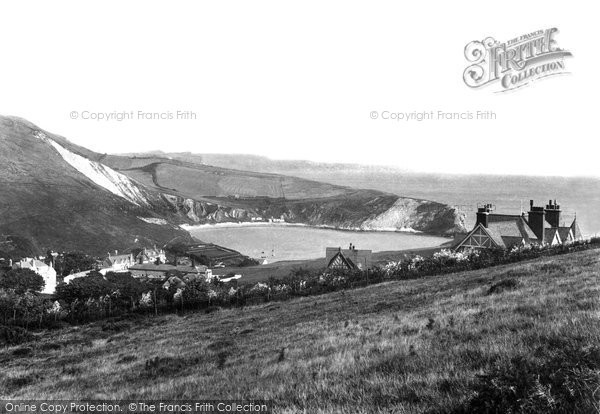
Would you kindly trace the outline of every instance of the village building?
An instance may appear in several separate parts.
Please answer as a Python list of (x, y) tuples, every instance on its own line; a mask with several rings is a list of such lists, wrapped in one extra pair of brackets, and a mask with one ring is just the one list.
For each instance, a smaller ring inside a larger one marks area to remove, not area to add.
[(132, 254), (128, 254), (118, 255), (118, 252), (116, 251), (114, 256), (109, 254), (107, 258), (103, 261), (101, 266), (100, 273), (105, 274), (109, 272), (127, 272), (130, 267), (136, 263)]
[(157, 261), (163, 264), (167, 262), (165, 251), (162, 249), (158, 249), (155, 247), (151, 249), (145, 248), (141, 251), (135, 256), (135, 263), (140, 264), (157, 263)]
[(12, 269), (29, 269), (39, 275), (44, 279), (45, 285), (41, 293), (52, 294), (55, 292), (57, 282), (56, 277), (57, 275), (55, 270), (52, 266), (45, 263), (37, 259), (33, 258), (25, 258), (17, 262), (12, 265)]
[(569, 243), (583, 239), (576, 217), (570, 226), (561, 226), (561, 208), (555, 201), (549, 200), (548, 204), (544, 207), (535, 206), (531, 199), (529, 212), (525, 215), (498, 214), (493, 212), (493, 207), (490, 203), (478, 208), (476, 223), (473, 229), (469, 233), (456, 235), (454, 249), (458, 251), (476, 248), (512, 248), (516, 246), (527, 246), (533, 244), (557, 245)]
[(326, 248), (326, 260), (327, 268), (331, 269), (350, 270), (364, 270), (369, 269), (372, 265), (372, 250), (359, 250), (351, 243), (348, 249), (343, 249), (340, 247), (330, 247)]
[(148, 264), (135, 264), (129, 267), (128, 270), (133, 277), (139, 278), (160, 279), (164, 279), (169, 273), (178, 272), (182, 277), (189, 276), (198, 277), (210, 281), (213, 277), (211, 269), (206, 266), (201, 265), (193, 266), (176, 266), (167, 264), (155, 265), (150, 263)]

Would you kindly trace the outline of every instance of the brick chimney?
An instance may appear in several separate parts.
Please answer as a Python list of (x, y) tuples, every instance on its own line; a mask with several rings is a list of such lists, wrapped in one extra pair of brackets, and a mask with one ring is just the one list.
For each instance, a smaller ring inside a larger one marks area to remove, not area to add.
[(534, 200), (530, 200), (530, 210), (528, 213), (528, 223), (530, 227), (540, 242), (543, 243), (545, 239), (545, 229), (544, 227), (546, 210), (542, 207), (538, 207), (534, 206)]
[(489, 215), (492, 209), (492, 205), (490, 204), (486, 204), (482, 207), (478, 207), (478, 210), (476, 216), (476, 226), (481, 223), (483, 226), (487, 228), (489, 224)]
[(555, 201), (550, 200), (546, 206), (546, 219), (548, 223), (549, 223), (551, 227), (559, 227), (561, 213), (560, 206), (556, 203), (556, 199)]

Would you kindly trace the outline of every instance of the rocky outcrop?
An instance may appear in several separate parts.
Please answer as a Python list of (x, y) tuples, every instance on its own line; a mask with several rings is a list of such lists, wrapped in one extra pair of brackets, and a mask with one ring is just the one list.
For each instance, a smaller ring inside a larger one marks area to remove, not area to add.
[(336, 198), (291, 202), (283, 200), (273, 200), (269, 203), (251, 208), (242, 208), (229, 206), (222, 204), (193, 200), (165, 194), (165, 199), (169, 201), (175, 212), (189, 220), (188, 224), (211, 224), (231, 222), (246, 222), (276, 219), (291, 223), (358, 231), (413, 231), (437, 234), (450, 234), (455, 231), (465, 231), (464, 216), (457, 213), (455, 209), (443, 204), (429, 201), (406, 198), (390, 195), (371, 198), (357, 195), (348, 199), (340, 200)]

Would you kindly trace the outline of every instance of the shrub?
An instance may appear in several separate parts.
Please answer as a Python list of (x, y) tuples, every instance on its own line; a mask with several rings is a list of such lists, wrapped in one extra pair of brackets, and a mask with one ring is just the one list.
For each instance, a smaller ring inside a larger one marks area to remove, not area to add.
[(184, 358), (164, 357), (154, 357), (156, 358), (146, 360), (145, 367), (145, 372), (147, 376), (152, 378), (173, 376), (178, 374), (188, 366), (188, 362)]
[(13, 356), (22, 357), (31, 355), (33, 353), (33, 349), (30, 347), (20, 347), (13, 350), (12, 353)]
[(27, 342), (31, 341), (34, 336), (24, 329), (20, 327), (14, 326), (0, 326), (0, 345), (18, 345)]
[(8, 393), (13, 393), (26, 386), (35, 382), (38, 378), (37, 376), (29, 375), (21, 375), (23, 376), (13, 377), (7, 378), (4, 382), (4, 387)]
[(109, 321), (104, 323), (103, 323), (101, 327), (102, 331), (117, 332), (125, 331), (130, 329), (130, 324), (122, 321), (112, 322), (114, 321)]
[(45, 284), (43, 277), (29, 269), (13, 269), (15, 270), (10, 270), (0, 277), (0, 289), (13, 289), (16, 293), (21, 294), (28, 292), (39, 292), (44, 288)]
[(505, 279), (495, 283), (487, 290), (487, 295), (498, 294), (496, 293), (501, 293), (507, 290), (513, 290), (517, 288), (520, 284), (519, 280), (514, 278), (508, 278), (510, 279)]
[(517, 356), (511, 360), (495, 366), (484, 375), (480, 376), (475, 388), (475, 395), (467, 404), (467, 412), (554, 413), (586, 413), (597, 412), (599, 407), (600, 371), (600, 350), (598, 346), (583, 348), (568, 346), (545, 360), (533, 361)]

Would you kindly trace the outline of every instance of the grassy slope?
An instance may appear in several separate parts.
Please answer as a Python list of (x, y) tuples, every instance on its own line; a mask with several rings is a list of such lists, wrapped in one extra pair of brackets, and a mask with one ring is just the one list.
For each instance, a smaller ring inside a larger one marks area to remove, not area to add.
[(64, 250), (77, 250), (95, 254), (104, 254), (108, 251), (132, 247), (136, 238), (140, 241), (140, 245), (162, 244), (176, 237), (190, 238), (187, 232), (173, 226), (159, 226), (141, 221), (137, 217), (154, 217), (153, 211), (135, 207), (130, 203), (97, 186), (63, 160), (54, 149), (33, 135), (38, 128), (29, 123), (0, 116), (0, 235), (14, 235), (32, 240), (41, 254), (47, 249)]
[[(319, 259), (279, 261), (263, 265), (240, 267), (213, 268), (213, 273), (217, 275), (225, 275), (231, 272), (242, 275), (241, 281), (248, 283), (253, 283), (267, 280), (272, 277), (280, 277), (289, 275), (292, 270), (299, 268), (307, 269), (313, 271), (319, 271), (326, 267), (326, 262), (324, 257)], [(424, 257), (428, 257), (442, 248), (440, 247), (434, 247), (432, 248), (411, 249), (399, 251), (390, 251), (374, 252), (372, 258), (374, 265), (384, 265), (392, 261), (403, 260), (418, 254)]]
[[(297, 412), (302, 406), (310, 412), (377, 412), (387, 412), (404, 407), (410, 412), (424, 412), (431, 409), (450, 410), (470, 396), (475, 377), (488, 369), (493, 363), (521, 355), (528, 359), (540, 358), (572, 341), (582, 346), (600, 342), (600, 261), (596, 250), (483, 270), (411, 281), (391, 282), (362, 289), (247, 308), (226, 310), (208, 314), (169, 315), (130, 323), (130, 330), (118, 333), (103, 332), (98, 324), (43, 334), (29, 357), (15, 357), (13, 348), (4, 349), (0, 355), (4, 368), (0, 376), (0, 397), (23, 398), (200, 398), (217, 397), (274, 399), (280, 408), (277, 412)], [(519, 288), (488, 295), (491, 284), (509, 278), (518, 279)], [(149, 371), (145, 367), (147, 359), (168, 358)]]
[(147, 186), (158, 190), (172, 192), (182, 196), (201, 200), (205, 197), (226, 197), (232, 195), (237, 195), (241, 197), (265, 197), (293, 199), (299, 199), (333, 197), (343, 197), (357, 191), (348, 188), (294, 177), (229, 169), (182, 161), (151, 157), (145, 158), (131, 158), (113, 155), (108, 155), (100, 161), (141, 182)]

